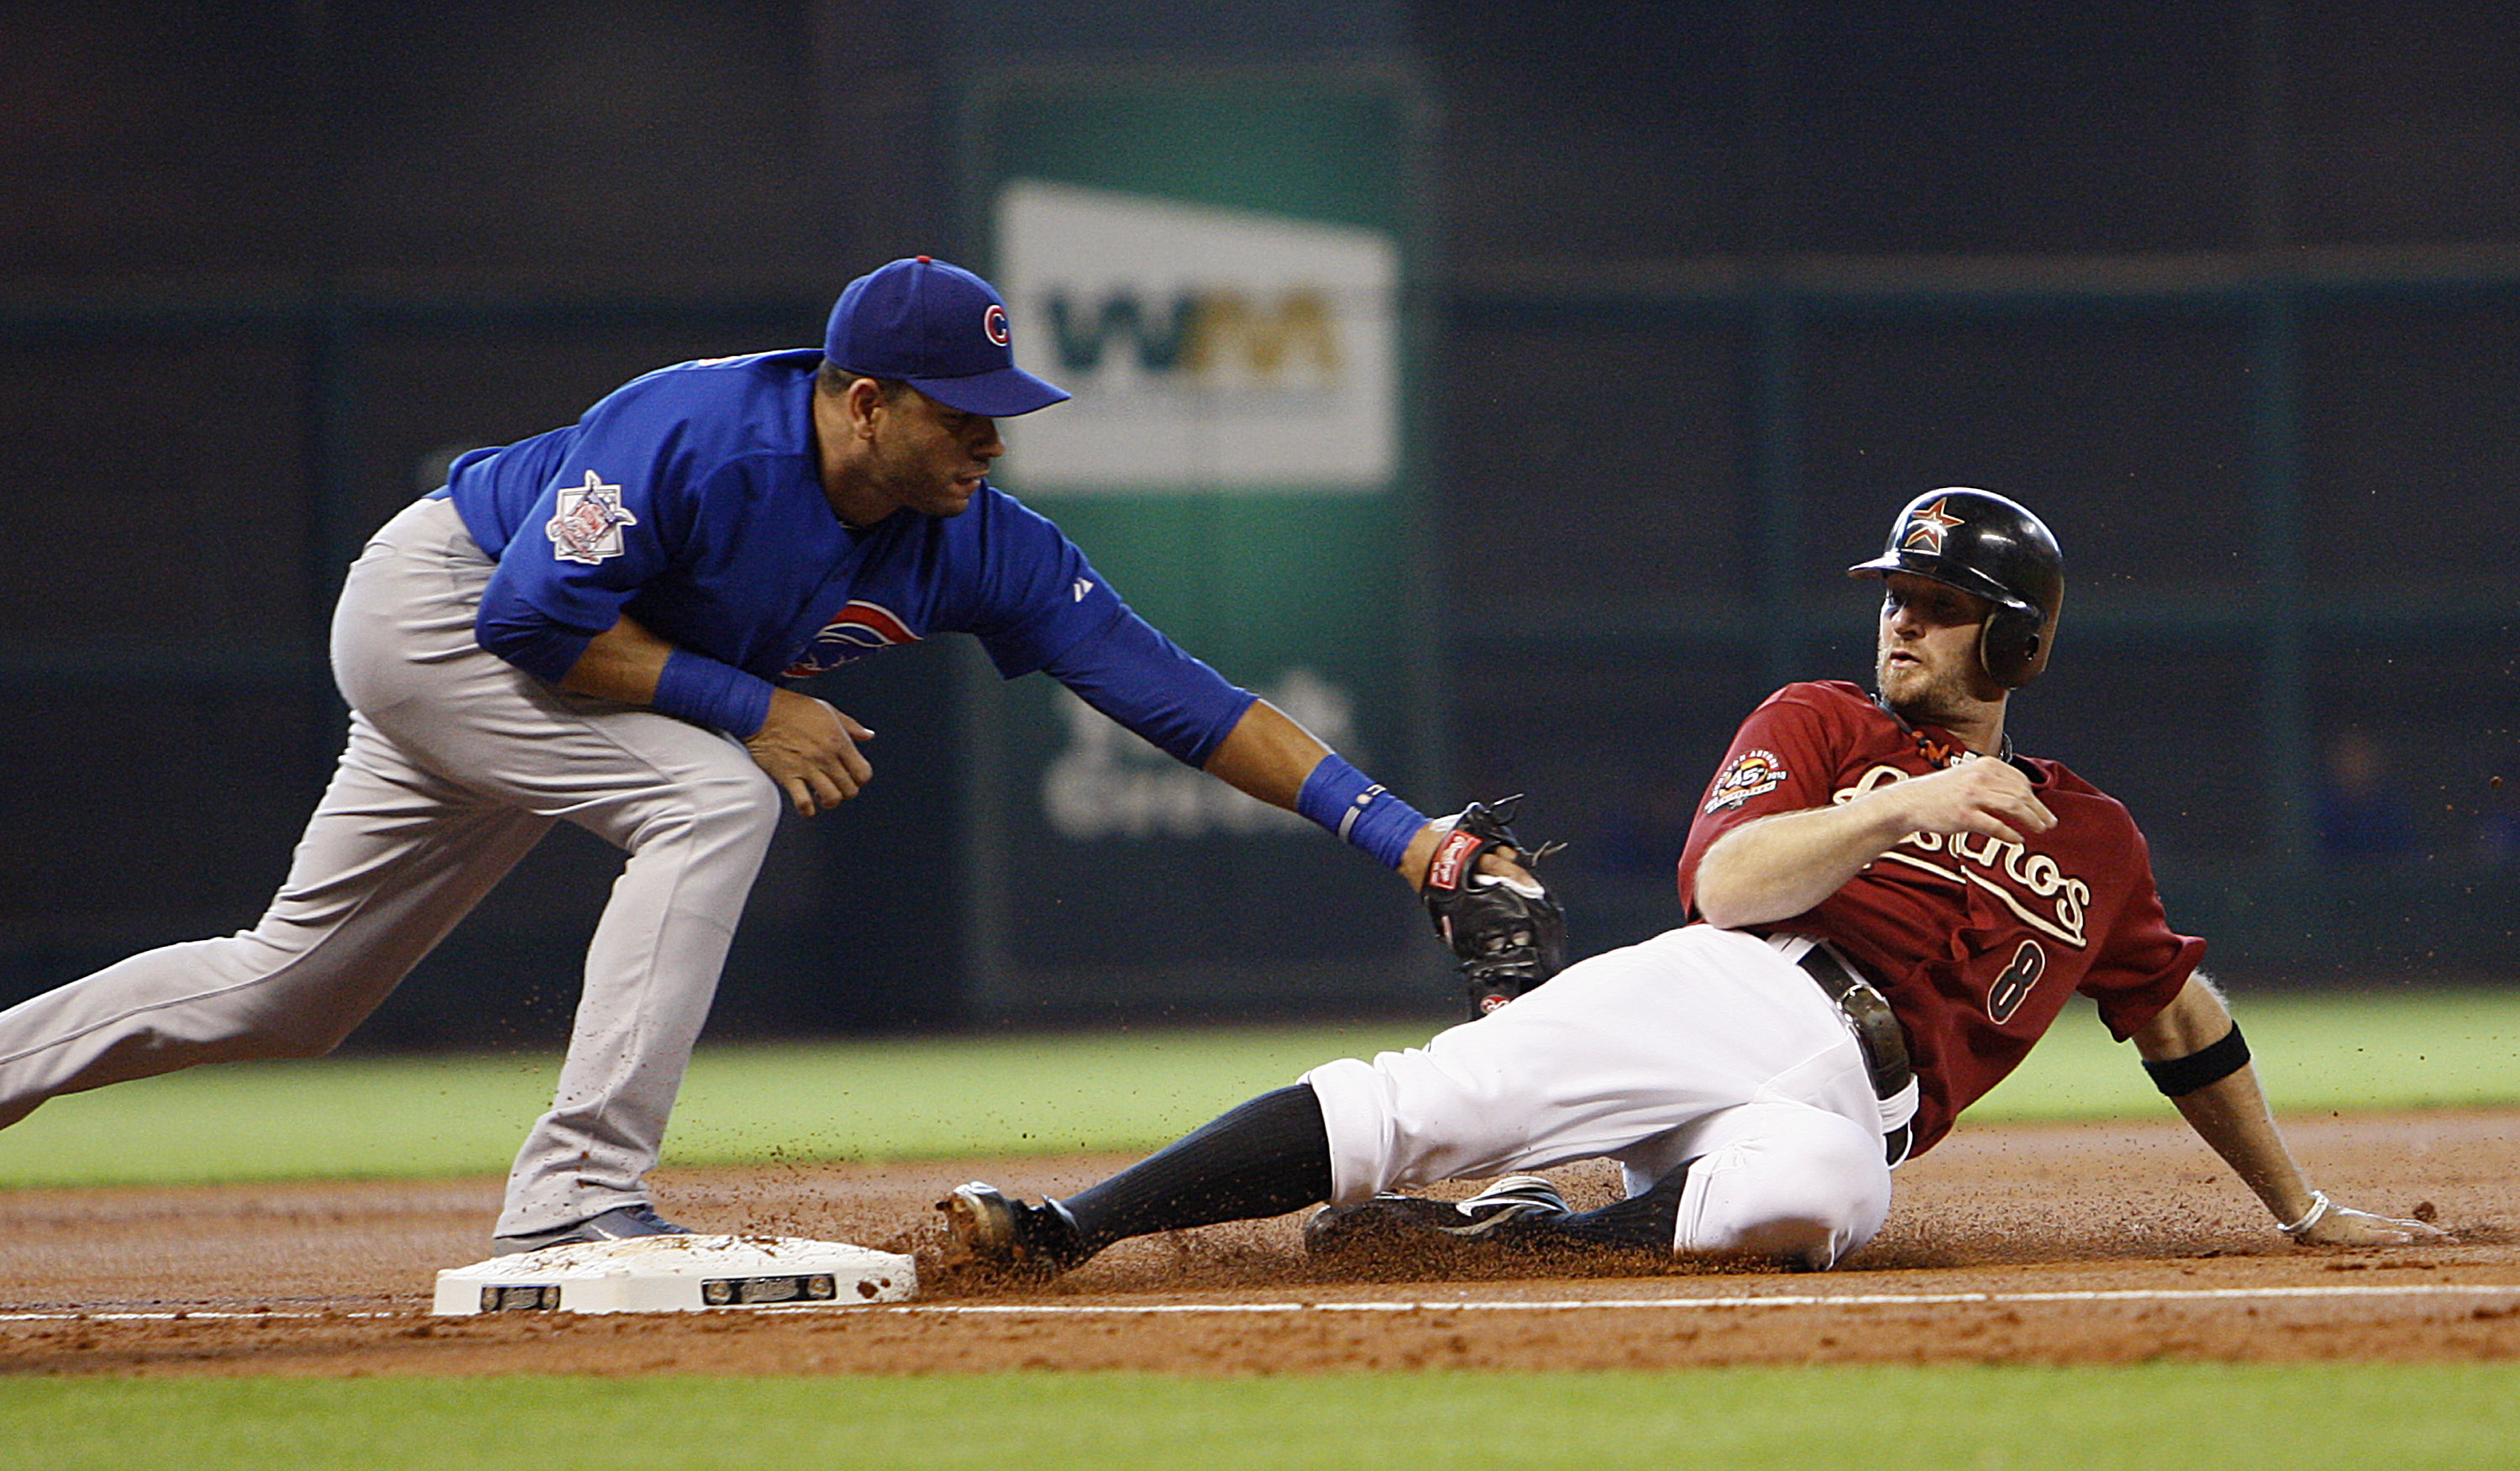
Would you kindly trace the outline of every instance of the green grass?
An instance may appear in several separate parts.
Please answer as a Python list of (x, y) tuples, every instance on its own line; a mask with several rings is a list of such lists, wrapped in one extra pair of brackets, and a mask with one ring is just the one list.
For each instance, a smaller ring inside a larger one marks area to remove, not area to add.
[[(1254, 1092), (1283, 1085), (1323, 1059), (1423, 1041), (1425, 1027), (1205, 1029), (701, 1048), (684, 1086), (666, 1154), (668, 1165), (742, 1164), (777, 1159), (904, 1159), (1152, 1147)], [(557, 1054), (482, 1054), (231, 1065), (203, 1068), (59, 1098), (0, 1136), (0, 1186), (421, 1177), (505, 1172), (528, 1123), (548, 1105), (559, 1066)]]
[[(2520, 1102), (2520, 990), (2235, 997), (2231, 1001), (2269, 1098), (2281, 1113), (2500, 1105)], [(2132, 1046), (2112, 1043), (2091, 1007), (2078, 1002), (2057, 1023), (2025, 1064), (1964, 1116), (1971, 1121), (2168, 1116), (2168, 1107), (2142, 1072)]]
[(1012, 1375), (878, 1379), (519, 1378), (365, 1380), (0, 1381), (0, 1465), (82, 1468), (814, 1468), (1198, 1467), (1203, 1471), (1327, 1467), (1726, 1467), (1729, 1471), (1849, 1466), (1870, 1471), (1991, 1471), (1995, 1468), (2421, 1467), (2428, 1471), (2508, 1466), (2520, 1434), (2520, 1367), (2508, 1364), (2249, 1366), (2159, 1362), (2077, 1371), (2033, 1367), (1753, 1369), (1571, 1374), (1425, 1373), (1214, 1380), (1139, 1374)]
[[(1326, 1059), (1423, 1042), (1425, 1027), (1386, 1026), (1126, 1031), (1100, 1034), (704, 1048), (695, 1061), (667, 1150), (668, 1165), (742, 1164), (777, 1159), (894, 1159), (1150, 1148)], [(0, 1137), (0, 1186), (499, 1174), (552, 1089), (558, 1059), (545, 1055), (473, 1055), (239, 1065), (202, 1069), (57, 1099)], [(2520, 1103), (2520, 992), (2242, 998), (2237, 1003), (2269, 1092), (2281, 1111), (2324, 1111)], [(2111, 1044), (2086, 1005), (2070, 1010), (2022, 1070), (1969, 1114), (1971, 1121), (2169, 1116), (2127, 1047)]]

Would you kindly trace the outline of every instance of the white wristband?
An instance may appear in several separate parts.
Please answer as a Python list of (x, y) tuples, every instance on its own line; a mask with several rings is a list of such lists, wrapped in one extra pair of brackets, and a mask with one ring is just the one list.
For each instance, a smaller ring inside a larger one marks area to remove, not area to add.
[(2279, 1225), (2278, 1229), (2284, 1234), (2297, 1237), (2312, 1227), (2329, 1212), (2332, 1203), (2323, 1191), (2314, 1190), (2312, 1204), (2309, 1210), (2299, 1221), (2286, 1225)]

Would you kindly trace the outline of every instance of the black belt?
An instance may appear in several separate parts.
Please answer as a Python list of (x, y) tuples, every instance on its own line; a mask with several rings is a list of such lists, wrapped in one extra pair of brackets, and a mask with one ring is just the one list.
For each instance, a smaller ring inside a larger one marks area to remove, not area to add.
[[(1908, 1090), (1914, 1076), (1903, 1029), (1882, 994), (1845, 962), (1827, 945), (1815, 941), (1796, 960), (1851, 1022), (1877, 1096), (1886, 1100)], [(1905, 1160), (1912, 1142), (1912, 1126), (1905, 1123), (1885, 1135), (1885, 1153), (1893, 1166)]]

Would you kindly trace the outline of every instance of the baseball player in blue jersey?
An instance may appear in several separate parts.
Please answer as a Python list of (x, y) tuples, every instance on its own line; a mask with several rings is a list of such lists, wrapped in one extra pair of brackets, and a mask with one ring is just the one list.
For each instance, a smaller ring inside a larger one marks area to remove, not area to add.
[[(644, 1186), (735, 928), (784, 802), (808, 817), (853, 797), (872, 777), (865, 726), (786, 683), (936, 632), (975, 635), (1005, 677), (1043, 670), (1158, 747), (1258, 798), (1308, 815), (1418, 884), (1450, 824), (1430, 823), (1266, 702), (1232, 685), (1144, 622), (1054, 525), (987, 482), (1000, 419), (1056, 405), (1067, 394), (1014, 366), (1003, 301), (980, 277), (925, 256), (893, 262), (850, 284), (833, 308), (824, 346), (681, 364), (631, 380), (567, 427), (456, 461), (447, 487), (407, 508), (378, 532), (349, 571), (332, 628), (332, 665), (352, 713), (348, 742), (273, 905), (252, 930), (145, 953), (0, 1013), (0, 1126), (18, 1121), (49, 1097), (206, 1062), (324, 1053), (338, 1045), (557, 821), (586, 827), (628, 855), (594, 935), (559, 1092), (518, 1154), (493, 1244), (498, 1252), (684, 1230), (653, 1213)], [(1448, 934), (1462, 955), (1495, 941)]]

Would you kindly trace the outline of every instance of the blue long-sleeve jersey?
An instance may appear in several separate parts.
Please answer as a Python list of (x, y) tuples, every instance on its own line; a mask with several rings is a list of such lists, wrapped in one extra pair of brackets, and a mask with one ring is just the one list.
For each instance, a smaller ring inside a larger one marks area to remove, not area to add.
[(898, 512), (869, 528), (850, 528), (832, 512), (821, 484), (811, 407), (820, 351), (800, 349), (674, 365), (641, 377), (599, 401), (575, 424), (457, 460), (447, 489), (473, 539), (498, 561), (476, 624), (483, 646), (555, 683), (624, 613), (682, 649), (769, 680), (798, 680), (890, 646), (948, 631), (976, 635), (1004, 677), (1046, 670), (1110, 716), (1184, 762), (1201, 765), (1253, 700), (1142, 620), (1053, 523), (987, 483), (959, 517)]

